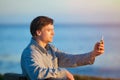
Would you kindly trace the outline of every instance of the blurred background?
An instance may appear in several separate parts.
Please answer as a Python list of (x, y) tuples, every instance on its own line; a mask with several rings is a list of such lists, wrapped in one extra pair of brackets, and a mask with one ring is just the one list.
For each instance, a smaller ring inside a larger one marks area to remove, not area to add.
[(101, 40), (101, 36), (103, 35), (104, 36), (105, 48), (105, 53), (96, 58), (95, 64), (91, 65), (84, 66), (73, 68), (68, 68), (68, 70), (74, 74), (87, 75), (94, 76), (107, 77), (120, 78), (120, 55), (119, 57), (120, 51), (120, 20), (120, 0), (49, 0), (51, 1), (45, 0), (18, 0), (20, 1), (12, 0), (0, 0), (0, 73), (3, 74), (9, 72), (22, 73), (20, 65), (20, 60), (23, 49), (29, 44), (31, 37), (31, 35), (29, 31), (29, 27), (31, 22), (35, 17), (40, 16), (48, 16), (54, 19), (55, 33), (54, 39), (52, 44), (54, 45), (61, 50), (66, 52), (69, 54), (81, 54), (89, 52), (94, 49), (93, 48), (95, 43)]

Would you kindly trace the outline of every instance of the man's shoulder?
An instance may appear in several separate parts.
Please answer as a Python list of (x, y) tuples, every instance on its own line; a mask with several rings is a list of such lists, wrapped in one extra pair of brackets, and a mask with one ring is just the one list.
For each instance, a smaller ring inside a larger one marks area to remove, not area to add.
[(34, 51), (36, 46), (31, 44), (31, 46), (29, 43), (29, 45), (25, 47), (22, 53), (24, 55), (30, 54), (30, 53)]

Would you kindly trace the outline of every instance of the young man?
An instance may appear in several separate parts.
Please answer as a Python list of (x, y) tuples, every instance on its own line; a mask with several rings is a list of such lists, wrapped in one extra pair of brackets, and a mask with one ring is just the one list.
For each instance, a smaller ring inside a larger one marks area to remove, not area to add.
[(89, 64), (93, 64), (95, 57), (103, 53), (104, 51), (104, 45), (103, 41), (101, 42), (97, 42), (95, 45), (94, 50), (88, 53), (84, 54), (76, 54), (78, 55), (66, 54), (66, 53), (59, 50), (49, 43), (52, 42), (54, 34), (54, 30), (53, 19), (50, 18), (45, 16), (38, 16), (32, 21), (30, 27), (30, 31), (32, 36), (30, 44), (25, 48), (22, 54), (21, 59), (21, 65), (23, 73), (28, 79), (29, 80), (43, 80), (47, 79), (56, 80), (74, 80), (73, 76), (70, 72), (63, 68), (64, 67), (73, 67), (85, 65)]

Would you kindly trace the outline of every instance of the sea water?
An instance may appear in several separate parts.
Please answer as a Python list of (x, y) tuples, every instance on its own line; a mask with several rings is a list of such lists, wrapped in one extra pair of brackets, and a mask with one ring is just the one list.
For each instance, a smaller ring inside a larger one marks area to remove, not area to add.
[[(71, 68), (67, 68), (70, 72), (74, 74), (87, 75), (94, 76), (109, 77), (120, 78), (120, 55), (119, 57), (120, 51), (120, 29), (120, 25), (101, 25), (75, 24), (55, 24), (55, 35), (52, 43), (51, 44), (55, 45), (58, 49), (63, 51), (69, 54), (83, 54), (92, 51), (96, 42), (100, 41), (102, 35), (104, 36), (105, 50), (104, 54), (101, 55), (97, 57), (93, 65), (79, 66), (81, 67)], [(20, 59), (23, 49), (29, 44), (31, 37), (29, 26), (28, 24), (0, 24), (0, 73), (4, 74), (5, 73), (9, 72), (22, 73), (20, 65)]]

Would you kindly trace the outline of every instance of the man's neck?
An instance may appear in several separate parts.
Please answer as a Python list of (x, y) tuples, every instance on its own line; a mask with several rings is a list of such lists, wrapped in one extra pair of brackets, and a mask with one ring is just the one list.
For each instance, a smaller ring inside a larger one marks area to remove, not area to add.
[(35, 39), (40, 46), (44, 48), (46, 47), (47, 43), (46, 43), (43, 41), (37, 38), (35, 38)]

